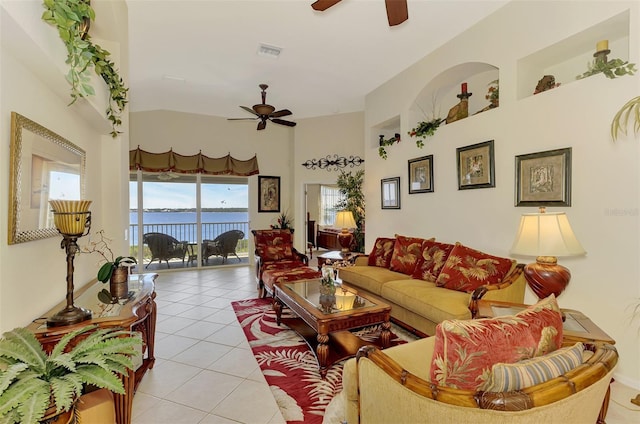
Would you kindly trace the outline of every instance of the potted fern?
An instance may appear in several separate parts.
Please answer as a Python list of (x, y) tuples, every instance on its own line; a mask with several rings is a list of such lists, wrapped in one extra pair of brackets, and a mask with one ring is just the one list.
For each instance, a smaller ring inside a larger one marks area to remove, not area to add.
[(42, 420), (49, 406), (57, 413), (74, 412), (76, 401), (82, 393), (85, 384), (107, 389), (115, 393), (124, 394), (125, 390), (119, 375), (123, 375), (134, 367), (132, 359), (141, 350), (142, 342), (138, 333), (113, 329), (101, 329), (95, 330), (96, 326), (85, 326), (65, 335), (48, 355), (33, 333), (23, 327), (4, 333), (0, 344), (0, 421), (11, 423), (36, 423)]

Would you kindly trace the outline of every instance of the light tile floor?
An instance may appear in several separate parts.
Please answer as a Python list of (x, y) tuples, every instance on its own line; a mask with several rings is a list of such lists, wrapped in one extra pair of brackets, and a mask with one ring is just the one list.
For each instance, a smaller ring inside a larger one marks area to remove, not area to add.
[[(251, 267), (243, 266), (201, 270), (174, 271), (161, 273), (156, 281), (158, 313), (155, 350), (156, 362), (154, 369), (147, 372), (134, 398), (132, 424), (164, 424), (185, 423), (189, 424), (268, 423), (284, 423), (282, 416), (258, 366), (230, 305), (231, 301), (256, 297), (255, 278)], [(607, 424), (640, 423), (640, 408), (629, 402), (639, 392), (614, 381)]]

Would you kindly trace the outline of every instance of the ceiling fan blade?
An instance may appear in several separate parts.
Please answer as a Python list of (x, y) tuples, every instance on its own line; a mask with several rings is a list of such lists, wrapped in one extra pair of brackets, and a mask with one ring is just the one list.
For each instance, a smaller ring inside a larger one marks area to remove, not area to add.
[(407, 4), (406, 0), (385, 0), (389, 25), (392, 26), (398, 25), (402, 23), (408, 19), (408, 11)]
[(241, 106), (239, 107), (246, 111), (252, 114), (253, 115), (259, 116), (258, 115), (253, 109), (252, 109), (248, 107), (244, 106)]
[(257, 130), (264, 130), (266, 127), (266, 122), (265, 120), (261, 120), (258, 124), (257, 126)]
[(276, 111), (270, 114), (269, 117), (272, 118), (277, 118), (291, 115), (292, 113), (290, 110), (286, 109), (281, 109), (283, 110)]
[(227, 118), (227, 120), (255, 120), (260, 118), (257, 117), (253, 117), (255, 118)]
[(283, 125), (287, 126), (292, 127), (296, 126), (296, 123), (291, 121), (284, 120), (276, 118), (270, 120), (272, 121), (272, 122)]
[(318, 0), (311, 4), (313, 9), (319, 11), (323, 11), (336, 4), (340, 2), (342, 0)]

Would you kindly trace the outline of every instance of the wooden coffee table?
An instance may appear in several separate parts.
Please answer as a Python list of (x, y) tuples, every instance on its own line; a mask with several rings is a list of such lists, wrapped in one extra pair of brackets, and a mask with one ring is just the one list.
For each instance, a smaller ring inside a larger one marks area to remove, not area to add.
[[(328, 367), (341, 360), (355, 355), (359, 348), (372, 343), (363, 341), (347, 330), (382, 323), (382, 330), (380, 339), (376, 344), (384, 348), (390, 345), (390, 306), (359, 292), (355, 289), (343, 286), (336, 289), (337, 303), (328, 314), (323, 312), (319, 303), (320, 295), (319, 289), (320, 283), (319, 279), (276, 283), (274, 289), (274, 308), (279, 326), (282, 321), (303, 337), (316, 356), (322, 378), (326, 376)], [(282, 306), (290, 308), (298, 317), (294, 319), (282, 319)]]

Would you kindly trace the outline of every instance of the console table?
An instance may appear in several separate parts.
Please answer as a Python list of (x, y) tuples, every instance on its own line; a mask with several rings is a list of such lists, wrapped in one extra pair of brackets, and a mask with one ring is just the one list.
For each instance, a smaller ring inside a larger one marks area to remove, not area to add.
[(86, 285), (75, 293), (75, 305), (91, 310), (93, 314), (92, 319), (74, 325), (54, 327), (47, 327), (46, 322), (47, 318), (66, 306), (66, 302), (62, 302), (27, 327), (35, 334), (45, 350), (48, 354), (64, 335), (76, 329), (89, 325), (96, 325), (100, 328), (120, 327), (127, 330), (140, 332), (143, 340), (142, 355), (142, 360), (137, 368), (122, 377), (125, 395), (114, 394), (114, 399), (117, 424), (129, 424), (131, 420), (131, 411), (135, 392), (142, 378), (148, 369), (152, 369), (155, 361), (154, 352), (154, 343), (156, 322), (155, 281), (157, 274), (135, 274), (130, 276), (129, 291), (133, 294), (125, 304), (104, 304), (98, 300), (97, 294), (107, 286), (100, 282)]

